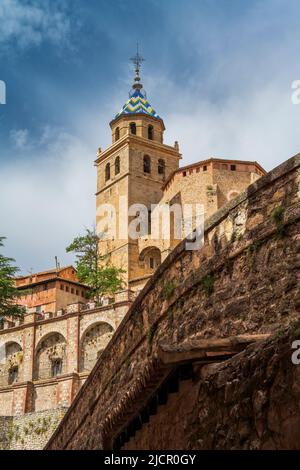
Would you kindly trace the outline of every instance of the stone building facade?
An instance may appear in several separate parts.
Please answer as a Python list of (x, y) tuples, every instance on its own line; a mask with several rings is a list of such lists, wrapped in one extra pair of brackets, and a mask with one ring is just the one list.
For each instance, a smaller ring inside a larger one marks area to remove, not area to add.
[[(205, 219), (236, 196), (252, 183), (265, 174), (264, 170), (258, 163), (226, 159), (210, 158), (188, 166), (179, 168), (180, 155), (178, 142), (171, 146), (164, 143), (165, 126), (163, 120), (152, 108), (140, 83), (139, 69), (137, 73), (129, 98), (121, 110), (110, 123), (112, 135), (112, 145), (104, 151), (99, 150), (95, 164), (97, 168), (96, 216), (98, 233), (103, 235), (99, 245), (100, 253), (106, 257), (106, 262), (123, 269), (125, 285), (133, 291), (140, 291), (151, 276), (166, 257), (184, 237), (183, 230), (179, 237), (173, 233), (171, 214), (169, 235), (166, 240), (159, 228), (164, 215), (158, 215), (162, 206), (170, 208), (174, 202), (182, 207), (188, 204), (202, 204)], [(146, 207), (146, 230), (140, 230), (139, 236), (134, 239), (126, 229), (141, 212), (140, 205)], [(154, 225), (159, 229), (155, 235)]]
[[(129, 290), (117, 293), (113, 299), (105, 298), (102, 306), (96, 307), (94, 302), (89, 302), (86, 297), (88, 287), (78, 282), (73, 266), (35, 274), (17, 279), (16, 283), (20, 291), (24, 291), (24, 296), (20, 297), (19, 303), (28, 308), (23, 320), (3, 319), (0, 326), (0, 429), (2, 424), (10, 429), (8, 435), (13, 437), (8, 440), (1, 440), (0, 445), (12, 448), (35, 448), (46, 442), (58, 421), (69, 406), (127, 311), (132, 300)], [(29, 434), (27, 421), (33, 423)], [(48, 426), (41, 426), (41, 422)]]
[[(61, 416), (70, 405), (109, 342), (127, 313), (134, 299), (172, 251), (176, 250), (182, 238), (177, 239), (170, 234), (170, 238), (166, 240), (151, 237), (152, 217), (161, 205), (184, 204), (203, 204), (205, 219), (266, 173), (258, 163), (224, 159), (210, 158), (191, 165), (179, 168), (180, 155), (178, 141), (171, 146), (164, 143), (165, 124), (152, 108), (140, 83), (138, 69), (129, 99), (111, 122), (112, 145), (104, 151), (99, 150), (95, 164), (97, 168), (96, 217), (98, 234), (108, 231), (103, 221), (109, 212), (115, 216), (117, 234), (108, 239), (104, 236), (99, 243), (99, 253), (105, 257), (105, 263), (124, 269), (124, 291), (118, 293), (99, 307), (87, 301), (87, 287), (78, 282), (75, 269), (71, 266), (21, 277), (16, 280), (17, 286), (24, 294), (19, 302), (28, 308), (24, 321), (5, 319), (0, 324), (0, 344), (3, 359), (0, 363), (0, 416), (14, 438), (3, 445), (11, 447), (41, 445), (41, 435), (37, 444), (32, 444), (32, 434), (26, 433), (28, 416), (33, 424), (32, 429), (40, 430), (41, 426), (35, 419), (48, 420), (52, 409), (54, 416)], [(148, 230), (135, 239), (130, 237), (125, 229), (137, 216), (130, 211), (133, 205), (137, 211), (141, 203), (147, 209)], [(49, 437), (49, 432), (42, 426), (44, 439)]]

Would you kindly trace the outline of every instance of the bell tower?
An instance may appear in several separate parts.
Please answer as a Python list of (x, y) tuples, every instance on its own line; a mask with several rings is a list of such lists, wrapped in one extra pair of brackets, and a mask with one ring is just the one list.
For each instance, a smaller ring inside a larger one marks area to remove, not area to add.
[[(116, 222), (115, 231), (112, 236), (103, 238), (99, 245), (99, 254), (107, 256), (107, 262), (124, 270), (124, 281), (127, 288), (137, 290), (142, 287), (161, 262), (161, 254), (159, 248), (151, 245), (151, 241), (144, 236), (133, 240), (124, 229), (134, 219), (130, 207), (137, 204), (142, 204), (147, 207), (150, 216), (151, 204), (158, 204), (163, 194), (162, 187), (165, 181), (179, 166), (180, 152), (176, 141), (174, 147), (163, 143), (165, 127), (162, 119), (151, 106), (141, 83), (140, 68), (143, 60), (137, 49), (136, 55), (131, 59), (135, 66), (135, 73), (134, 82), (128, 98), (123, 107), (110, 123), (112, 134), (112, 145), (102, 152), (99, 148), (95, 164), (97, 168), (97, 190), (96, 195), (97, 217), (97, 230), (110, 211)], [(107, 209), (103, 216), (105, 206)]]

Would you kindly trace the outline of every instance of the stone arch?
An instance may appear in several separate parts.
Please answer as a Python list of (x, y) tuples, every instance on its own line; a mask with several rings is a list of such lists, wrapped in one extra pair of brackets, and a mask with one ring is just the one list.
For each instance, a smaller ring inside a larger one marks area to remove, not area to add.
[(61, 333), (54, 331), (55, 332), (50, 332), (41, 338), (37, 345), (35, 350), (34, 367), (34, 379), (37, 380), (45, 379), (57, 376), (67, 372), (66, 371), (67, 343), (65, 337)]
[(4, 386), (12, 384), (19, 381), (22, 376), (23, 352), (22, 346), (16, 340), (11, 340), (1, 345), (0, 356), (0, 384)]
[(104, 321), (97, 322), (91, 324), (85, 331), (82, 336), (80, 344), (80, 362), (79, 366), (81, 372), (88, 372), (92, 369), (101, 353), (103, 351), (113, 335), (114, 329), (111, 324)]
[(149, 140), (153, 140), (154, 138), (154, 129), (153, 125), (149, 124), (151, 125), (148, 125), (148, 138)]
[(115, 160), (115, 175), (118, 175), (120, 172), (120, 158), (118, 155)]
[(151, 159), (149, 155), (144, 155), (143, 160), (143, 169), (144, 173), (150, 174), (151, 172)]
[(141, 252), (139, 256), (139, 261), (142, 266), (147, 270), (151, 270), (152, 271), (156, 269), (161, 263), (161, 254), (160, 249), (154, 246), (150, 246), (145, 248), (141, 251)]
[(131, 122), (129, 125), (130, 131), (131, 134), (136, 135), (137, 131), (136, 123), (135, 122)]
[(108, 162), (105, 167), (105, 181), (108, 181), (110, 179), (111, 175), (110, 167), (110, 163)]

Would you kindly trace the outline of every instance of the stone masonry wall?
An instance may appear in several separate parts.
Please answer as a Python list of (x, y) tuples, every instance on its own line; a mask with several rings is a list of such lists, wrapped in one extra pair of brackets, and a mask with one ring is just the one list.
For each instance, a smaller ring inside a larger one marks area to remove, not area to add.
[(204, 245), (200, 250), (186, 251), (185, 240), (169, 255), (146, 285), (131, 307), (62, 421), (47, 445), (48, 449), (92, 449), (111, 448), (116, 437), (140, 410), (144, 403), (154, 391), (165, 373), (159, 358), (160, 344), (177, 345), (193, 337), (200, 339), (218, 339), (241, 334), (275, 334), (299, 318), (300, 304), (300, 154), (277, 168), (253, 184), (242, 194), (230, 202), (206, 222)]
[(126, 450), (147, 449), (183, 449), (187, 450), (250, 449), (264, 450), (285, 449), (300, 449), (300, 365), (294, 365), (291, 360), (293, 340), (300, 340), (299, 321), (297, 326), (291, 328), (289, 332), (283, 331), (264, 343), (250, 346), (243, 352), (222, 364), (209, 365), (195, 371), (194, 380), (181, 383), (179, 393), (169, 395), (167, 404), (160, 406), (156, 415), (150, 417), (150, 421), (139, 430), (122, 449)]
[(49, 439), (60, 422), (65, 413), (68, 408), (59, 408), (57, 409), (50, 410), (11, 417), (0, 416), (0, 450), (35, 450), (42, 449)]

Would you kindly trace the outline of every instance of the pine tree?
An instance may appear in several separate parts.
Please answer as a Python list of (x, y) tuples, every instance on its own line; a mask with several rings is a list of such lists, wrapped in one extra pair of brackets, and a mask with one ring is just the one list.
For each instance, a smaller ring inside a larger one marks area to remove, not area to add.
[[(18, 290), (15, 285), (15, 276), (20, 269), (12, 264), (16, 261), (12, 258), (8, 258), (0, 253), (0, 316), (5, 317), (22, 317), (25, 312), (25, 308), (21, 306), (17, 305), (16, 301), (21, 294)], [(0, 247), (4, 246), (3, 242), (5, 239), (5, 237), (0, 237)]]

